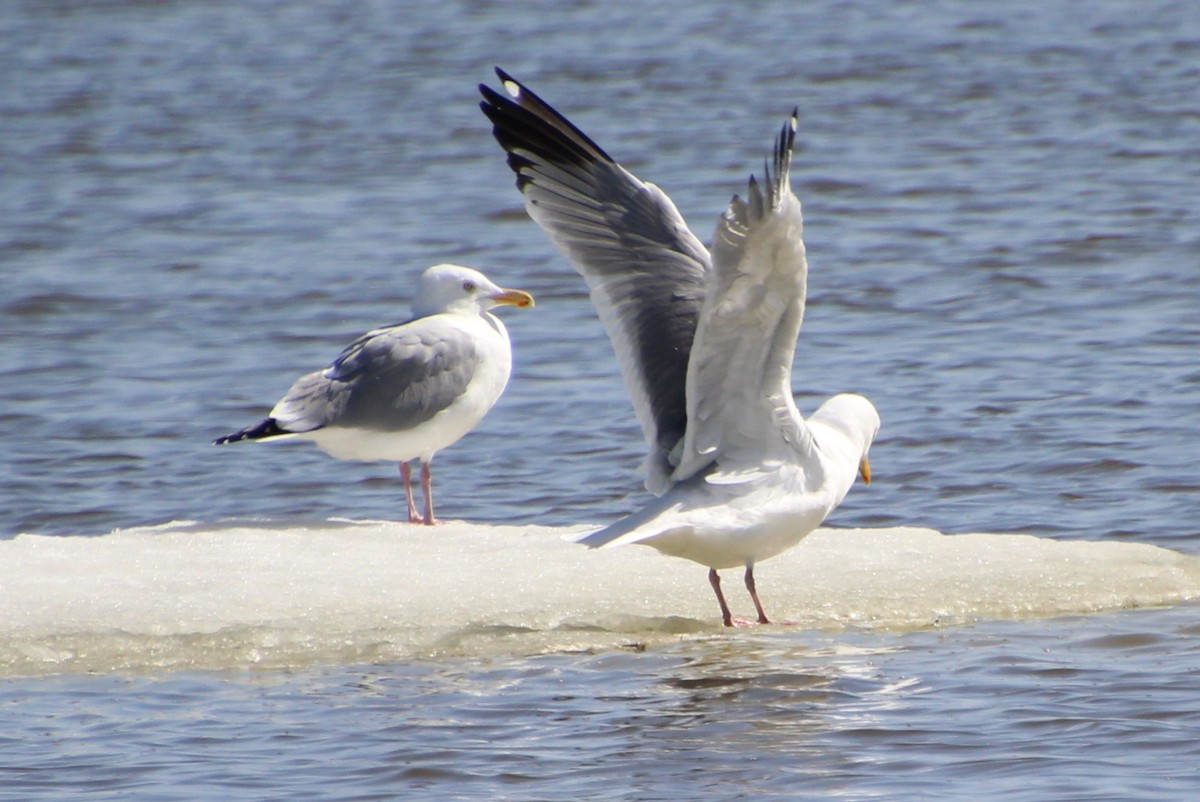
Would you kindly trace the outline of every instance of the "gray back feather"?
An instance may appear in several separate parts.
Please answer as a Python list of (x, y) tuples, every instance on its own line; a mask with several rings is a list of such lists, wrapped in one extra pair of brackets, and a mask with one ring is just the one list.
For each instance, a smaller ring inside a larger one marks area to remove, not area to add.
[(404, 431), (424, 423), (449, 406), (461, 395), (472, 378), (479, 363), (478, 349), (471, 337), (455, 329), (444, 329), (435, 333), (401, 325), (372, 331), (348, 346), (326, 370), (309, 374), (299, 379), (271, 413), (283, 428), (301, 433), (332, 425), (387, 431)]

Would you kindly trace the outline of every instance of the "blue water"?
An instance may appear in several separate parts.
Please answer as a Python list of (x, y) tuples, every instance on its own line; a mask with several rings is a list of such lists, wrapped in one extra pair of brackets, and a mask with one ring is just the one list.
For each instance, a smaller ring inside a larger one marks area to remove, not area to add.
[[(702, 240), (731, 195), (760, 164), (781, 119), (797, 105), (802, 119), (793, 181), (805, 207), (811, 296), (793, 377), (802, 410), (843, 389), (867, 393), (883, 413), (870, 488), (856, 487), (829, 523), (846, 527), (928, 526), (946, 532), (1022, 532), (1065, 540), (1125, 539), (1197, 554), (1200, 432), (1200, 8), (1187, 1), (974, 4), (857, 2), (492, 5), (470, 2), (136, 2), (12, 3), (0, 17), (0, 509), (0, 532), (86, 537), (171, 520), (279, 525), (403, 515), (394, 466), (339, 463), (310, 447), (209, 447), (210, 439), (258, 419), (299, 374), (323, 365), (355, 334), (406, 317), (413, 277), (433, 262), (461, 261), (538, 297), (536, 310), (504, 310), (517, 355), (510, 389), (480, 427), (434, 462), (441, 515), (485, 523), (602, 523), (642, 504), (640, 439), (614, 360), (580, 282), (524, 213), (473, 88), (499, 63), (561, 109), (632, 171), (668, 190)], [(308, 667), (289, 671), (150, 672), (5, 678), (0, 686), (0, 799), (574, 798), (1192, 799), (1200, 788), (1194, 606), (903, 632), (736, 632), (646, 649)]]

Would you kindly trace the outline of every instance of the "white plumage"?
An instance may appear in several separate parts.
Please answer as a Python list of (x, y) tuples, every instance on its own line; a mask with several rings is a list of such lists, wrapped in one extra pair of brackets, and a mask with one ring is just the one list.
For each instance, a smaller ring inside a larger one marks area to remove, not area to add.
[[(261, 422), (215, 440), (214, 444), (251, 440), (308, 439), (332, 456), (347, 460), (399, 462), (411, 522), (434, 523), (430, 464), (436, 452), (456, 442), (479, 422), (504, 391), (511, 371), (511, 345), (504, 324), (488, 310), (497, 304), (531, 306), (534, 300), (527, 292), (500, 288), (476, 270), (444, 263), (424, 271), (413, 304), (413, 320), (368, 332), (343, 350), (327, 369), (302, 376)], [(420, 461), (425, 510), (423, 517), (417, 514), (412, 488), (409, 461)]]
[(881, 422), (873, 405), (863, 396), (846, 394), (830, 398), (806, 421), (795, 406), (791, 386), (792, 360), (805, 308), (807, 269), (800, 202), (790, 190), (789, 170), (796, 125), (795, 115), (785, 124), (761, 183), (751, 177), (745, 201), (736, 196), (718, 221), (711, 252), (693, 235), (666, 193), (629, 173), (558, 112), (504, 72), (497, 70), (508, 97), (482, 85), (483, 108), (516, 176), (528, 213), (551, 237), (585, 279), (612, 342), (651, 451), (646, 459), (647, 488), (659, 496), (639, 511), (578, 541), (593, 547), (639, 543), (706, 565), (727, 626), (734, 622), (721, 590), (716, 569), (745, 565), (745, 581), (761, 623), (769, 622), (754, 587), (753, 564), (790, 548), (817, 527), (844, 498), (858, 473), (870, 481), (867, 453)]

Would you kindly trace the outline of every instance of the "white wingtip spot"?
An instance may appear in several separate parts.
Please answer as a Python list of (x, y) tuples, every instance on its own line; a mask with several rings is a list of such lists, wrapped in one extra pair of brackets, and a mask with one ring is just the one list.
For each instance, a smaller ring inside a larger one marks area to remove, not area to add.
[(515, 98), (519, 97), (521, 86), (513, 80), (506, 80), (502, 82), (505, 89), (511, 97)]

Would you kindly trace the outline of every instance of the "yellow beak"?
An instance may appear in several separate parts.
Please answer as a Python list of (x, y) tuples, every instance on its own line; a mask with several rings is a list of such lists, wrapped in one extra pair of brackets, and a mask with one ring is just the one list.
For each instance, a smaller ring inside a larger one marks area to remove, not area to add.
[(865, 484), (869, 485), (871, 482), (871, 467), (868, 458), (865, 454), (860, 462), (859, 473)]
[(513, 289), (504, 289), (503, 291), (490, 297), (493, 302), (498, 305), (511, 305), (523, 308), (534, 306), (534, 299), (532, 295), (525, 291)]

